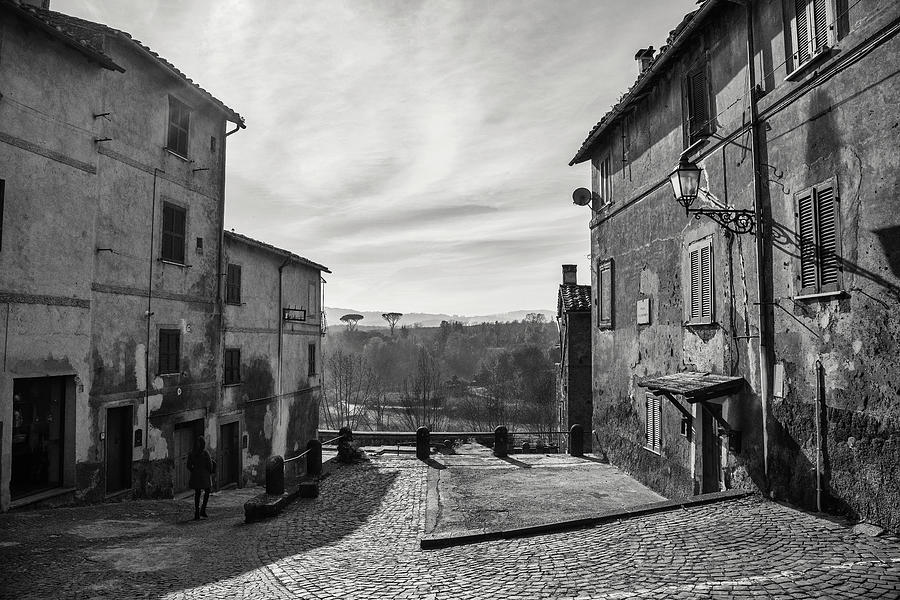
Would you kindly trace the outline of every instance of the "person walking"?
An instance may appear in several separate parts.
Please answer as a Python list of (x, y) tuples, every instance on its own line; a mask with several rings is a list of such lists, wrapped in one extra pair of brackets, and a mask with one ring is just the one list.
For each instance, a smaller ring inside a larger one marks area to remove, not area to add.
[[(206, 511), (211, 485), (211, 477), (214, 470), (214, 463), (209, 453), (206, 449), (206, 442), (202, 436), (198, 436), (195, 443), (194, 450), (188, 455), (187, 467), (190, 472), (189, 484), (195, 491), (194, 499), (195, 511), (194, 520), (204, 519), (208, 518)], [(203, 493), (202, 506), (200, 502), (201, 490)]]

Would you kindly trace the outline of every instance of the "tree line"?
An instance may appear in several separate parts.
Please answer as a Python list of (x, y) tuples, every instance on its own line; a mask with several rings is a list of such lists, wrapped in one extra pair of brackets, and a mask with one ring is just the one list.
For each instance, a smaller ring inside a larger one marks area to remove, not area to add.
[(400, 326), (389, 331), (360, 331), (350, 323), (329, 329), (323, 345), (324, 363), (323, 393), (320, 414), (322, 425), (330, 429), (348, 426), (356, 430), (410, 431), (424, 425), (432, 430), (488, 431), (501, 424), (519, 430), (556, 430), (555, 373), (558, 338), (557, 327), (541, 314), (534, 312), (521, 321), (467, 325), (444, 320), (439, 327)]

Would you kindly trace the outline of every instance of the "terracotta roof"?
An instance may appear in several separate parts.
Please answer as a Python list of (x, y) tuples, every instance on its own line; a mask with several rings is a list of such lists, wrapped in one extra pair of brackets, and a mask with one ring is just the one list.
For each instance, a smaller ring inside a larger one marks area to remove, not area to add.
[(600, 137), (632, 103), (640, 98), (644, 89), (663, 71), (663, 67), (670, 63), (678, 50), (704, 20), (714, 6), (718, 4), (721, 0), (700, 0), (701, 7), (687, 14), (676, 28), (670, 32), (666, 44), (660, 48), (659, 52), (651, 62), (649, 67), (639, 74), (635, 82), (620, 99), (601, 119), (592, 129), (578, 151), (569, 163), (570, 166), (586, 161), (590, 158), (590, 150), (594, 144)]
[(559, 288), (558, 313), (579, 312), (589, 312), (591, 309), (591, 285), (581, 285), (561, 284)]
[(288, 259), (311, 267), (324, 272), (331, 273), (328, 268), (291, 252), (235, 232), (224, 230), (225, 238), (240, 242)]
[(196, 83), (164, 58), (126, 32), (103, 25), (61, 13), (26, 4), (21, 4), (16, 0), (0, 0), (0, 5), (10, 9), (26, 21), (36, 26), (108, 69), (124, 72), (124, 68), (119, 65), (103, 50), (103, 38), (107, 35), (115, 36), (131, 44), (139, 51), (157, 62), (161, 66), (187, 83), (200, 93), (207, 100), (227, 116), (229, 121), (236, 123), (241, 128), (246, 128), (243, 117)]
[(647, 388), (652, 392), (681, 395), (690, 403), (698, 402), (736, 393), (742, 389), (746, 381), (741, 377), (737, 377), (708, 373), (687, 371), (644, 379), (638, 382), (638, 386)]

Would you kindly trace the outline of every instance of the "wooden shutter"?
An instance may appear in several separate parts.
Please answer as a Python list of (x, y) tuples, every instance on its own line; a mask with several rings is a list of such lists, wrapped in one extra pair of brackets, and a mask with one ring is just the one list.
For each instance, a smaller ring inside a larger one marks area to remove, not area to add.
[(801, 294), (809, 294), (818, 292), (818, 275), (816, 241), (816, 226), (815, 209), (813, 199), (813, 189), (798, 194), (797, 201), (797, 231), (799, 239), (800, 261), (800, 280)]
[(690, 142), (695, 141), (710, 131), (709, 88), (706, 66), (705, 64), (699, 69), (688, 76), (688, 93)]
[(241, 304), (241, 266), (239, 265), (229, 263), (227, 268), (226, 283), (226, 302), (232, 304)]
[(598, 315), (598, 326), (604, 328), (611, 328), (613, 324), (613, 262), (611, 259), (600, 263), (598, 270), (598, 283), (599, 289), (598, 294), (599, 298)]
[(798, 66), (808, 61), (811, 55), (811, 46), (810, 42), (811, 38), (807, 8), (807, 4), (809, 0), (795, 0), (795, 15), (797, 46), (796, 50), (797, 54), (797, 62)]
[(646, 437), (646, 444), (648, 448), (658, 451), (661, 446), (661, 432), (660, 428), (661, 406), (659, 397), (648, 393), (646, 396), (646, 429), (645, 433)]
[(713, 319), (714, 308), (713, 285), (713, 267), (711, 239), (707, 238), (689, 245), (689, 274), (690, 278), (688, 320), (693, 323), (711, 323)]
[(828, 46), (828, 18), (826, 6), (828, 0), (811, 0), (812, 21), (813, 25), (811, 39), (814, 40), (814, 52), (818, 52)]
[(841, 286), (841, 271), (839, 241), (839, 216), (835, 190), (833, 180), (813, 188), (817, 224), (816, 231), (816, 237), (818, 253), (819, 287), (819, 292), (838, 291)]
[(159, 330), (159, 373), (163, 374), (179, 372), (180, 362), (180, 332), (177, 330)]

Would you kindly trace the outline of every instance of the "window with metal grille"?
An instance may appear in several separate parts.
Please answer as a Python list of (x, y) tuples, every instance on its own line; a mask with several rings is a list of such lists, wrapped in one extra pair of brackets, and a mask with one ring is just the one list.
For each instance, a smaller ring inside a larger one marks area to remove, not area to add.
[(834, 44), (833, 24), (834, 20), (834, 6), (832, 0), (794, 0), (794, 36), (796, 67), (801, 66)]
[(840, 238), (840, 214), (836, 184), (836, 179), (832, 179), (795, 194), (796, 215), (799, 252), (799, 266), (800, 294), (805, 295), (840, 291), (842, 287), (842, 272)]
[(174, 329), (159, 329), (159, 355), (158, 368), (159, 374), (172, 374), (180, 372), (180, 330)]
[(240, 353), (240, 349), (234, 348), (225, 349), (224, 381), (225, 385), (229, 385), (236, 384), (241, 382), (241, 377), (240, 366), (241, 362)]
[(185, 242), (186, 220), (186, 211), (182, 208), (172, 204), (163, 203), (163, 218), (161, 252), (161, 259), (183, 264), (185, 259)]
[(709, 73), (708, 62), (704, 60), (702, 64), (688, 72), (684, 82), (686, 106), (685, 115), (686, 119), (685, 128), (687, 145), (690, 145), (708, 136), (715, 131), (711, 92), (709, 84)]
[(229, 263), (227, 266), (226, 281), (226, 303), (237, 305), (241, 305), (241, 266)]
[(712, 238), (705, 238), (689, 245), (688, 252), (690, 281), (688, 311), (688, 321), (692, 324), (707, 324), (712, 323), (714, 310), (712, 244)]
[(316, 375), (316, 344), (308, 344), (308, 376)]
[(648, 393), (646, 396), (646, 411), (645, 416), (646, 432), (646, 447), (652, 451), (659, 452), (661, 448), (661, 429), (660, 425), (661, 419), (661, 406), (660, 397)]
[(190, 110), (185, 104), (170, 96), (169, 99), (169, 111), (167, 145), (168, 149), (184, 158), (188, 158), (188, 146), (190, 115)]
[(613, 280), (614, 264), (612, 259), (610, 259), (599, 263), (598, 268), (597, 280), (598, 284), (597, 300), (598, 310), (598, 327), (604, 329), (613, 329)]

